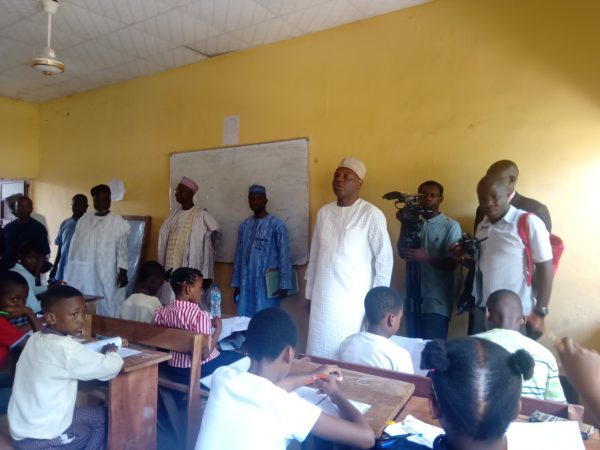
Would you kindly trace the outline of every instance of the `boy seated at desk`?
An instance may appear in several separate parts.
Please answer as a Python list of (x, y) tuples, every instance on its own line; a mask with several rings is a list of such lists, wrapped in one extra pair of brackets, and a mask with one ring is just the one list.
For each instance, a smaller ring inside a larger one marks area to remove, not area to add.
[(391, 336), (395, 335), (399, 328), (403, 312), (403, 301), (401, 296), (391, 288), (382, 286), (371, 289), (367, 294), (364, 303), (367, 322), (367, 330), (347, 337), (340, 346), (338, 357), (341, 361), (371, 366), (379, 368), (413, 374), (414, 370), (410, 353), (406, 350), (390, 340)]
[[(30, 324), (32, 331), (39, 331), (41, 326), (34, 312), (28, 307), (24, 306), (28, 291), (28, 285), (26, 280), (19, 274), (15, 272), (9, 271), (0, 273), (0, 367), (3, 366), (11, 350), (23, 343), (27, 335), (26, 331), (19, 328), (10, 322), (9, 319), (23, 318)], [(6, 414), (11, 393), (12, 379), (12, 373), (4, 372), (0, 372), (0, 415)]]
[[(232, 351), (225, 351), (219, 352), (217, 345), (222, 326), (220, 317), (211, 318), (210, 314), (200, 308), (199, 304), (203, 291), (202, 287), (203, 281), (202, 273), (197, 269), (182, 267), (172, 272), (170, 279), (170, 284), (176, 298), (168, 305), (157, 309), (154, 314), (154, 323), (157, 325), (185, 330), (209, 336), (209, 345), (202, 348), (201, 375), (206, 376), (212, 374), (216, 368), (233, 363), (244, 356), (240, 353)], [(190, 376), (191, 358), (190, 354), (172, 351), (172, 359), (168, 361), (168, 374), (174, 381), (188, 385)], [(211, 336), (211, 327), (215, 328)]]
[(25, 305), (31, 309), (36, 313), (40, 311), (40, 303), (36, 296), (42, 294), (47, 290), (47, 286), (36, 286), (36, 277), (40, 276), (45, 259), (44, 251), (40, 249), (37, 245), (30, 243), (26, 243), (21, 246), (18, 255), (18, 262), (10, 270), (18, 273), (26, 279), (29, 287)]
[[(339, 390), (335, 378), (341, 374), (336, 366), (322, 366), (313, 372), (289, 376), (297, 342), (297, 332), (295, 324), (289, 315), (280, 308), (269, 308), (260, 311), (253, 316), (248, 327), (246, 344), (252, 364), (247, 372), (233, 367), (223, 367), (214, 372), (209, 396), (195, 450), (209, 449), (214, 450), (284, 450), (292, 439), (302, 442), (310, 432), (319, 437), (342, 444), (365, 449), (374, 446), (374, 434), (362, 415), (352, 406)], [(329, 395), (339, 409), (343, 418), (335, 417), (322, 412), (318, 407), (289, 392), (306, 384), (307, 380)]]
[(118, 317), (122, 319), (152, 324), (155, 311), (162, 306), (156, 295), (166, 279), (166, 274), (162, 265), (156, 261), (147, 261), (141, 264), (133, 292), (122, 304), (119, 309)]
[(17, 450), (66, 447), (69, 443), (67, 448), (104, 449), (107, 430), (106, 411), (104, 407), (75, 407), (78, 380), (109, 380), (118, 374), (123, 364), (122, 358), (116, 353), (117, 347), (112, 344), (104, 345), (101, 354), (88, 349), (73, 338), (82, 333), (85, 316), (85, 300), (77, 289), (66, 285), (52, 288), (42, 297), (42, 308), (46, 325), (42, 330), (34, 333), (28, 341), (17, 363), (13, 390), (8, 409), (8, 421), (13, 444)]
[(533, 357), (535, 364), (533, 376), (522, 384), (522, 395), (527, 397), (560, 402), (567, 402), (559, 378), (559, 373), (557, 361), (552, 352), (539, 343), (519, 332), (525, 324), (527, 319), (523, 314), (522, 304), (518, 295), (511, 291), (503, 289), (495, 291), (489, 296), (486, 306), (486, 326), (488, 331), (473, 336), (475, 337), (488, 340), (496, 343), (510, 352), (515, 352), (520, 349), (524, 349)]

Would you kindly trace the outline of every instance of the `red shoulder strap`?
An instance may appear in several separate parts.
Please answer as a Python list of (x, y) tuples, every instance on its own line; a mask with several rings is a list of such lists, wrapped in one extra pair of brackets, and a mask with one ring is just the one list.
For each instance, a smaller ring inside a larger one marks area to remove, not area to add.
[(518, 229), (518, 233), (524, 245), (524, 250), (527, 262), (527, 285), (531, 286), (532, 282), (533, 268), (533, 263), (531, 249), (529, 239), (529, 226), (528, 217), (532, 213), (526, 212), (519, 217), (517, 229)]

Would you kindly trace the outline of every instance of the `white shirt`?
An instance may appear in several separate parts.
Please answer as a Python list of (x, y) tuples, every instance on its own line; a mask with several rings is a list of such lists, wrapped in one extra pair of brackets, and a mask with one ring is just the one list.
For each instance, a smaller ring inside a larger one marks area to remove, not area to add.
[(303, 399), (280, 388), (267, 379), (232, 367), (227, 366), (217, 369), (213, 374), (209, 398), (204, 413), (200, 431), (195, 450), (284, 450), (292, 439), (302, 442), (311, 430), (321, 414), (321, 410), (316, 406)]
[(104, 355), (89, 350), (69, 336), (36, 332), (29, 339), (17, 363), (13, 388), (8, 408), (8, 419), (11, 436), (18, 441), (25, 438), (46, 439), (54, 439), (64, 432), (72, 423), (77, 392), (78, 380), (108, 380), (118, 375), (123, 363), (122, 359), (115, 351)]
[[(523, 242), (518, 233), (518, 223), (519, 217), (526, 212), (518, 209), (511, 205), (505, 216), (493, 225), (486, 216), (477, 227), (476, 237), (480, 239), (487, 238), (481, 245), (478, 267), (482, 274), (481, 296), (477, 295), (477, 281), (474, 287), (474, 294), (480, 307), (485, 305), (491, 293), (499, 289), (508, 289), (519, 295), (523, 306), (523, 312), (527, 317), (531, 312), (534, 301), (531, 286), (527, 286), (527, 265)], [(543, 222), (534, 215), (530, 215), (528, 219), (529, 225), (529, 238), (533, 262), (538, 263), (552, 260), (553, 255), (548, 232)]]
[(146, 323), (153, 323), (154, 312), (159, 308), (163, 306), (157, 297), (152, 296), (142, 293), (134, 293), (123, 302), (119, 309), (118, 317), (122, 319)]
[(325, 205), (319, 210), (311, 243), (310, 258), (306, 273), (306, 299), (312, 299), (307, 348), (307, 354), (335, 359), (341, 343), (345, 338), (360, 331), (364, 315), (364, 297), (370, 289), (377, 286), (389, 286), (393, 267), (393, 254), (384, 214), (377, 207), (359, 198), (352, 206), (340, 207), (335, 202)]
[[(116, 317), (119, 305), (124, 301), (126, 289), (117, 287), (117, 277), (120, 268), (128, 270), (128, 237), (130, 230), (130, 226), (121, 216), (110, 213), (104, 216), (97, 216), (93, 213), (87, 213), (78, 220), (75, 232), (72, 238), (65, 275), (65, 281), (85, 294), (104, 297), (96, 303), (97, 313), (105, 316)], [(134, 274), (128, 273), (130, 278)]]
[(341, 361), (371, 366), (379, 368), (413, 374), (414, 370), (410, 353), (387, 338), (368, 332), (364, 331), (357, 334), (350, 336), (344, 340), (340, 347), (338, 356)]
[(36, 281), (34, 276), (23, 266), (19, 262), (10, 270), (18, 273), (24, 277), (27, 282), (29, 290), (28, 292), (28, 296), (26, 300), (26, 306), (32, 309), (35, 313), (41, 311), (41, 306), (39, 301), (36, 296), (43, 293), (47, 290), (47, 286), (36, 286)]

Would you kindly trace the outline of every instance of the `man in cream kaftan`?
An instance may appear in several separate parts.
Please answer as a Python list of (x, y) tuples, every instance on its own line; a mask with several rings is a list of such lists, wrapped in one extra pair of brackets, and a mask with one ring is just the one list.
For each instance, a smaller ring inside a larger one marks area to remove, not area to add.
[[(110, 191), (94, 191), (97, 187), (91, 190), (96, 213), (87, 213), (79, 219), (74, 234), (72, 238), (64, 280), (70, 285), (78, 289), (84, 294), (100, 296), (104, 298), (96, 302), (96, 312), (100, 315), (115, 317), (121, 303), (125, 300), (127, 283), (128, 251), (127, 239), (130, 231), (130, 225), (119, 215), (110, 213)], [(97, 200), (101, 197), (104, 202), (108, 196), (108, 207), (98, 209)], [(100, 185), (103, 189), (109, 186)]]
[[(310, 259), (306, 274), (306, 298), (311, 300), (307, 354), (335, 359), (341, 342), (347, 337), (360, 331), (364, 315), (364, 297), (370, 289), (377, 286), (389, 286), (393, 267), (393, 255), (385, 218), (380, 210), (368, 202), (357, 197), (366, 170), (360, 161), (353, 158), (344, 158), (334, 176), (333, 187), (339, 201), (324, 205), (318, 213), (311, 246)], [(344, 176), (359, 179), (354, 193), (352, 184), (349, 191), (345, 185), (353, 182), (341, 180)], [(340, 206), (340, 200), (346, 200), (345, 206)]]
[[(198, 189), (198, 185), (187, 177), (183, 177), (175, 192), (175, 197), (180, 207), (171, 212), (160, 228), (158, 247), (158, 260), (166, 270), (187, 267), (195, 268), (201, 271), (205, 279), (212, 279), (214, 275), (215, 249), (215, 243), (220, 235), (217, 231), (220, 227), (218, 223), (208, 212), (193, 204), (193, 198)], [(174, 297), (173, 293), (167, 281), (158, 293), (162, 304), (169, 304)]]

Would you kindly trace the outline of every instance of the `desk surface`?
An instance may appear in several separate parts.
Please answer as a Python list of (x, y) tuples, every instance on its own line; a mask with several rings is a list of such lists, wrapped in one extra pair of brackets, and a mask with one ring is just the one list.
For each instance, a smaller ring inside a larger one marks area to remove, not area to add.
[[(342, 369), (343, 380), (339, 385), (341, 390), (347, 398), (372, 405), (364, 416), (376, 435), (380, 435), (389, 420), (393, 420), (412, 395), (415, 385), (403, 381), (388, 379), (375, 375), (346, 369)], [(320, 364), (299, 360), (294, 360), (291, 371), (292, 374), (306, 372), (313, 370)]]
[(171, 355), (172, 354), (145, 348), (141, 348), (135, 347), (136, 350), (142, 351), (142, 353), (124, 358), (124, 363), (122, 368), (122, 372), (127, 373), (151, 366), (171, 359)]

